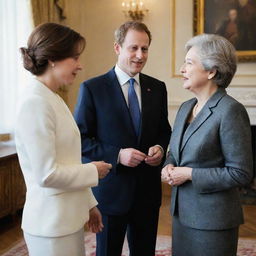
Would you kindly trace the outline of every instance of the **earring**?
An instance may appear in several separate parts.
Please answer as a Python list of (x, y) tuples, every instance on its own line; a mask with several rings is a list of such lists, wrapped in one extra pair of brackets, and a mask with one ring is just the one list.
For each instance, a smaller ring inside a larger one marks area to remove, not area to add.
[(54, 62), (53, 64), (52, 62), (51, 67), (54, 68), (55, 66)]

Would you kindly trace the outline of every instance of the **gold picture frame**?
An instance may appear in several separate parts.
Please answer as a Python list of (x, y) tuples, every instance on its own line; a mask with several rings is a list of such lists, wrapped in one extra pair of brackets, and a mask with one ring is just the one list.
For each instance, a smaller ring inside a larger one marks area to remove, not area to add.
[[(223, 36), (233, 43), (237, 50), (238, 60), (242, 62), (249, 62), (256, 61), (256, 0), (214, 0), (194, 0), (194, 18), (193, 25), (194, 35), (205, 33), (215, 33)], [(225, 31), (223, 29), (226, 25)]]

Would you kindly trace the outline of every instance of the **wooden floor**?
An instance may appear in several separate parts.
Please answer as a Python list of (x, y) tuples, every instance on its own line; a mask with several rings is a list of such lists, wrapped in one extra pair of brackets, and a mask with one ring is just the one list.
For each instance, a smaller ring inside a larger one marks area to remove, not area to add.
[[(19, 213), (13, 217), (7, 217), (0, 220), (0, 256), (8, 249), (15, 245), (22, 237), (22, 232), (20, 226), (21, 217), (21, 213)], [(245, 224), (241, 225), (239, 234), (241, 237), (245, 237), (249, 238), (256, 239), (256, 205), (245, 205), (243, 206), (245, 218)], [(160, 212), (160, 216), (158, 234), (161, 235), (171, 235), (171, 220), (169, 212), (170, 196), (165, 194), (163, 197), (163, 201)]]

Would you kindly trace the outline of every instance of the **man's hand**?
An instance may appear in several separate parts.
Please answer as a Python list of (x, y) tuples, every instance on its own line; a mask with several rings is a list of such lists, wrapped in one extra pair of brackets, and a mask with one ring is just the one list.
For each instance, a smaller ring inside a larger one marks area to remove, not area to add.
[(138, 166), (141, 162), (145, 160), (146, 156), (144, 153), (140, 151), (133, 148), (124, 148), (126, 149), (121, 149), (119, 155), (119, 162), (124, 165), (130, 167), (134, 167)]
[(161, 147), (157, 145), (149, 148), (148, 155), (145, 160), (145, 163), (151, 166), (156, 166), (160, 165), (161, 162), (163, 157), (163, 151)]
[(91, 232), (96, 233), (101, 232), (104, 226), (103, 226), (101, 214), (97, 207), (93, 207), (89, 212), (89, 221), (87, 222), (88, 228), (89, 228)]

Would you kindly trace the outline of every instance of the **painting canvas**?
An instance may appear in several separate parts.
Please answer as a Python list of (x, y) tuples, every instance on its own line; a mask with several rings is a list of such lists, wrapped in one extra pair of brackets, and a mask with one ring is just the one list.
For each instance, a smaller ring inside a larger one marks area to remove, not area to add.
[(195, 34), (206, 33), (212, 33), (221, 35), (227, 38), (235, 47), (237, 51), (237, 54), (240, 60), (251, 61), (256, 61), (256, 0), (194, 0), (194, 30)]

